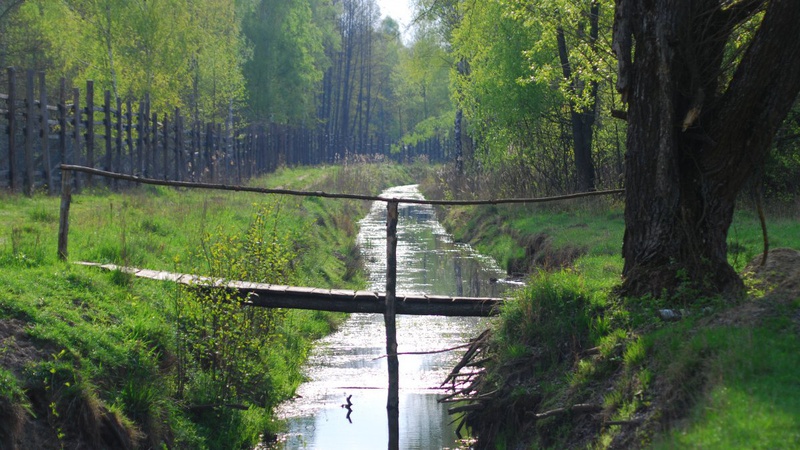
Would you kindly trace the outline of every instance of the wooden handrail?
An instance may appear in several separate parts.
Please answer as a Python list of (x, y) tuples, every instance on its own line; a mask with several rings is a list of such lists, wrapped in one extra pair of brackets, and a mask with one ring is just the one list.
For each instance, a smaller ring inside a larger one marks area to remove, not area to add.
[(60, 167), (62, 171), (74, 171), (142, 184), (176, 187), (220, 190), (311, 197), (318, 197), (340, 199), (350, 199), (372, 201), (395, 202), (409, 204), (453, 206), (484, 205), (532, 203), (542, 203), (560, 201), (582, 198), (620, 194), (624, 193), (624, 189), (596, 191), (557, 196), (534, 198), (507, 198), (472, 200), (433, 200), (406, 198), (390, 198), (370, 195), (335, 193), (328, 193), (320, 191), (308, 191), (221, 184), (179, 181), (161, 180), (118, 173), (83, 166), (63, 164)]

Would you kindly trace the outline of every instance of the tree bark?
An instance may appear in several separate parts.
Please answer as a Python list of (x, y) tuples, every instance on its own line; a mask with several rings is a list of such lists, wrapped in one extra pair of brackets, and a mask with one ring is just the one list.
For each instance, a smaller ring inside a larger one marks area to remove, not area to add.
[[(800, 91), (800, 35), (795, 27), (800, 19), (800, 2), (793, 0), (745, 0), (731, 4), (717, 0), (685, 2), (680, 0), (617, 0), (613, 44), (618, 57), (620, 74), (617, 87), (629, 104), (625, 183), (626, 187), (623, 293), (634, 296), (686, 294), (694, 298), (700, 295), (739, 295), (744, 285), (727, 260), (727, 237), (739, 191), (750, 176), (763, 165), (774, 134)], [(735, 28), (763, 8), (766, 13), (734, 71), (726, 72), (725, 47)]]

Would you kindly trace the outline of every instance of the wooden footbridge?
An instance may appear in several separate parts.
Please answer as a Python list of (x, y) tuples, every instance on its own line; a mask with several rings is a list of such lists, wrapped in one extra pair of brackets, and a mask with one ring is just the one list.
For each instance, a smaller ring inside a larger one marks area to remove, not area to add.
[[(375, 292), (288, 286), (259, 283), (143, 269), (87, 262), (78, 262), (75, 264), (98, 267), (110, 271), (120, 271), (141, 278), (174, 282), (190, 287), (204, 289), (224, 289), (233, 291), (235, 297), (242, 299), (244, 305), (272, 308), (305, 309), (353, 313), (371, 313), (384, 314), (386, 307), (386, 293)], [(498, 313), (498, 308), (507, 300), (503, 298), (450, 297), (419, 294), (414, 295), (396, 294), (396, 313), (408, 315), (469, 316), (488, 316)]]
[(385, 322), (388, 375), (388, 388), (387, 411), (389, 422), (389, 450), (399, 449), (399, 369), (396, 334), (396, 314), (468, 316), (492, 315), (505, 300), (497, 298), (477, 298), (418, 295), (396, 295), (396, 257), (398, 210), (398, 203), (442, 205), (471, 205), (482, 204), (539, 203), (583, 197), (617, 194), (623, 190), (600, 191), (548, 198), (457, 201), (384, 198), (372, 196), (345, 194), (329, 194), (321, 192), (308, 192), (240, 186), (149, 179), (74, 165), (61, 165), (62, 175), (62, 189), (59, 231), (58, 254), (62, 260), (67, 260), (68, 252), (69, 211), (71, 201), (72, 171), (142, 184), (285, 195), (352, 199), (387, 202), (387, 238), (386, 293), (351, 291), (268, 285), (243, 281), (234, 281), (189, 275), (89, 263), (81, 264), (94, 265), (111, 270), (119, 270), (141, 277), (175, 282), (192, 286), (229, 289), (233, 289), (245, 304), (266, 307), (299, 308), (335, 311), (383, 313)]

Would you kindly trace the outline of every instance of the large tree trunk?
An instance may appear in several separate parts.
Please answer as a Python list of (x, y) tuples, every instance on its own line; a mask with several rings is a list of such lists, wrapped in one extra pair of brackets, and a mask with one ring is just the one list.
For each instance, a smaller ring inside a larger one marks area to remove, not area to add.
[[(720, 0), (653, 0), (616, 0), (614, 47), (619, 59), (618, 89), (629, 103), (626, 166), (626, 227), (623, 250), (625, 260), (623, 290), (628, 295), (699, 294), (739, 294), (744, 284), (727, 261), (727, 237), (738, 193), (747, 179), (762, 166), (774, 134), (800, 90), (800, 0), (743, 0), (731, 3)], [(724, 72), (726, 44), (735, 28), (766, 6), (766, 14), (734, 72)]]

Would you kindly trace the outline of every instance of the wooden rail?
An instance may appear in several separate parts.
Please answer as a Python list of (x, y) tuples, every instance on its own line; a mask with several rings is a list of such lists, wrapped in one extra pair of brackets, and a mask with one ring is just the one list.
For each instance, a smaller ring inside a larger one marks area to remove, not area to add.
[(284, 195), (307, 197), (319, 197), (324, 198), (390, 202), (395, 201), (399, 203), (424, 205), (455, 206), (544, 203), (582, 198), (622, 194), (625, 189), (618, 189), (575, 193), (557, 196), (533, 198), (505, 198), (461, 200), (434, 200), (411, 198), (392, 198), (370, 195), (338, 193), (330, 193), (319, 191), (307, 191), (212, 183), (166, 180), (162, 180), (127, 174), (117, 173), (94, 168), (76, 165), (62, 164), (58, 167), (63, 171), (72, 171), (140, 184), (164, 186), (183, 188), (190, 188)]
[[(229, 289), (234, 291), (237, 298), (243, 299), (244, 304), (258, 307), (318, 310), (353, 313), (368, 313), (385, 314), (387, 294), (376, 292), (299, 287), (230, 280), (193, 275), (88, 262), (75, 262), (80, 265), (97, 267), (111, 272), (116, 270), (142, 278), (174, 282), (192, 287)], [(463, 316), (490, 316), (496, 314), (499, 307), (508, 299), (502, 298), (470, 297), (454, 297), (427, 295), (396, 294), (394, 304), (396, 314), (413, 315)]]

